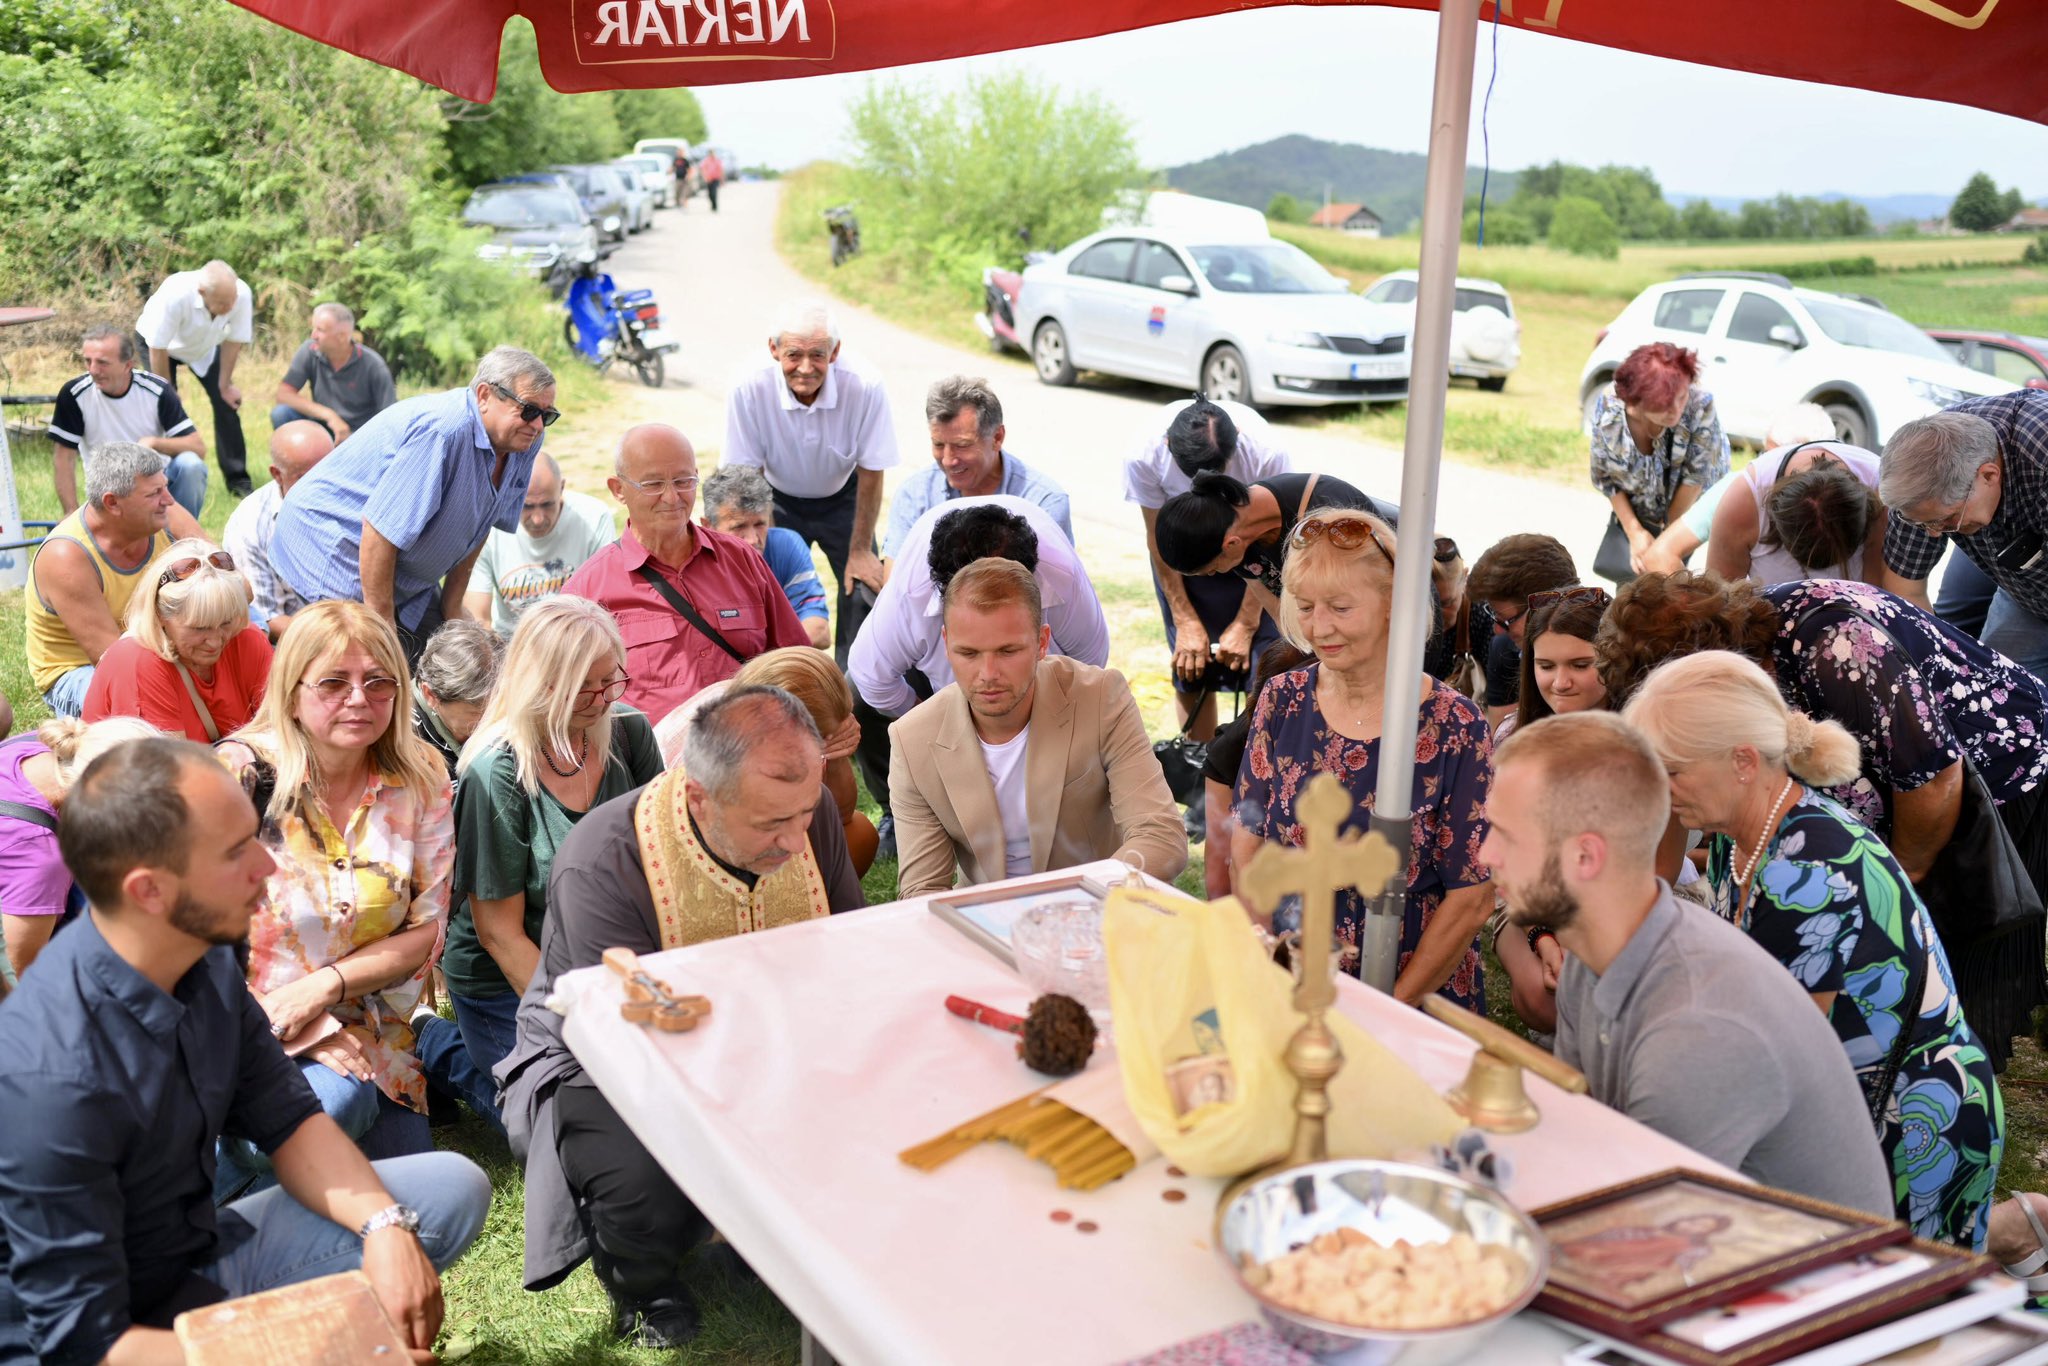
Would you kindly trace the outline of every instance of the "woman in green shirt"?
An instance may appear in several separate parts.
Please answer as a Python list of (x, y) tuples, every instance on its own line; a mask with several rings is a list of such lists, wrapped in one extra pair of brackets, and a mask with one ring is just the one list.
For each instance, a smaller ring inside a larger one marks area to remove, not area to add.
[(507, 649), (497, 686), (478, 727), (460, 752), (455, 804), (457, 852), (453, 886), (456, 900), (441, 965), (467, 1052), (477, 1068), (487, 1074), (513, 1048), (517, 1004), (538, 964), (538, 942), (546, 912), (548, 877), (557, 851), (584, 813), (659, 776), (663, 765), (650, 722), (642, 713), (617, 701), (626, 689), (625, 650), (617, 625), (606, 609), (586, 599), (559, 594), (539, 601), (523, 615)]

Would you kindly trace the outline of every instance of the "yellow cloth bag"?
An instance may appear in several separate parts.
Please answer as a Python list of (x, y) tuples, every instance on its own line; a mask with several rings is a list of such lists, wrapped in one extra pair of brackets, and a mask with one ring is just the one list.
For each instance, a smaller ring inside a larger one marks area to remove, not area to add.
[[(1244, 910), (1233, 897), (1207, 903), (1149, 889), (1120, 887), (1107, 900), (1103, 925), (1116, 1047), (1128, 1105), (1144, 1131), (1170, 1161), (1193, 1175), (1236, 1176), (1284, 1155), (1294, 1135), (1296, 1083), (1282, 1055), (1303, 1017), (1292, 1007), (1293, 979), (1268, 958)], [(1333, 1009), (1326, 1017), (1345, 1058), (1331, 1087), (1330, 1156), (1386, 1158), (1415, 1153), (1447, 1140), (1464, 1126), (1459, 1117), (1422, 1079), (1364, 1031)]]

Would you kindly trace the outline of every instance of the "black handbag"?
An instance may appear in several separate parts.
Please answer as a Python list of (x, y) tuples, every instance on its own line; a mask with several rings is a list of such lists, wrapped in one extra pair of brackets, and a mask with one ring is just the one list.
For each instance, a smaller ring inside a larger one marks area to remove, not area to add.
[(1152, 748), (1175, 802), (1184, 805), (1195, 799), (1203, 790), (1203, 776), (1208, 756), (1209, 742), (1191, 738), (1187, 732), (1211, 694), (1205, 690), (1189, 709), (1189, 718), (1178, 734), (1155, 742)]
[[(1593, 573), (1620, 586), (1632, 581), (1637, 575), (1631, 564), (1632, 549), (1626, 532), (1619, 520), (1618, 513), (1610, 512), (1610, 521), (1593, 561)], [(1664, 441), (1664, 462), (1666, 483), (1664, 506), (1667, 511), (1677, 492), (1678, 481), (1672, 478), (1676, 472), (1671, 461), (1675, 438), (1672, 430), (1667, 429)], [(1643, 515), (1638, 508), (1638, 521), (1654, 536), (1660, 534), (1664, 528)]]
[(1964, 757), (1959, 810), (1954, 831), (1917, 887), (1944, 945), (1953, 951), (1999, 938), (2048, 915), (2038, 891), (1986, 783), (1968, 759)]

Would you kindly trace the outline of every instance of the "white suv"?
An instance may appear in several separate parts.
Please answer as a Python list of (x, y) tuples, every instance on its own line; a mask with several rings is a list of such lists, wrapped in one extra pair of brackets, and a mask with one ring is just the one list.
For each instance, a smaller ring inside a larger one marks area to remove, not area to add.
[(1921, 330), (1866, 298), (1798, 287), (1779, 275), (1730, 271), (1693, 273), (1646, 289), (1602, 332), (1580, 378), (1582, 410), (1589, 425), (1602, 393), (1625, 358), (1640, 345), (1666, 341), (1695, 351), (1701, 360), (1701, 385), (1713, 395), (1723, 429), (1730, 438), (1759, 446), (1773, 420), (1794, 404), (1813, 401), (1828, 410), (1841, 441), (1875, 451), (1903, 424), (1972, 397), (2007, 392), (2017, 386), (1958, 365), (1947, 350)]
[[(1506, 288), (1492, 280), (1456, 277), (1449, 354), (1450, 375), (1475, 379), (1481, 389), (1500, 393), (1520, 359), (1520, 329)], [(1367, 302), (1405, 306), (1412, 316), (1418, 293), (1418, 271), (1401, 269), (1376, 280), (1362, 293)]]

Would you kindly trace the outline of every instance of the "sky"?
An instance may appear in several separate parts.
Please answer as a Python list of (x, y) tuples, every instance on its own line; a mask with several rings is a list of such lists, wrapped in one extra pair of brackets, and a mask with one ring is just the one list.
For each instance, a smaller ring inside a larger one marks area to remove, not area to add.
[[(1489, 124), (1493, 164), (1510, 170), (1550, 160), (1649, 166), (1670, 195), (1955, 193), (1974, 170), (1986, 170), (2002, 187), (2017, 183), (2030, 200), (2048, 199), (2048, 127), (1960, 106), (1760, 76), (1611, 50), (1502, 26)], [(1373, 7), (1299, 6), (1252, 10), (1023, 51), (859, 74), (698, 89), (715, 142), (733, 149), (741, 163), (793, 167), (822, 156), (845, 155), (843, 110), (875, 77), (957, 84), (989, 72), (1022, 69), (1069, 89), (1094, 91), (1112, 100), (1130, 117), (1140, 155), (1150, 166), (1172, 166), (1293, 133), (1396, 150), (1425, 151), (1435, 48), (1435, 15)], [(1479, 110), (1492, 66), (1491, 25), (1483, 26), (1475, 83), (1470, 164), (1482, 161)]]

